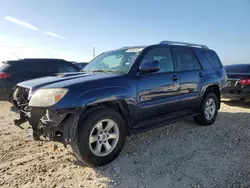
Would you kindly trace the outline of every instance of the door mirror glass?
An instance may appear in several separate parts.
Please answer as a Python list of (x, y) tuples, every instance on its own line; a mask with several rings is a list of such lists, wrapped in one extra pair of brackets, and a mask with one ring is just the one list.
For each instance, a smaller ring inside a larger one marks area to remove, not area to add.
[(155, 60), (151, 60), (149, 61), (145, 61), (140, 65), (139, 69), (140, 73), (147, 73), (158, 72), (160, 70), (159, 61)]

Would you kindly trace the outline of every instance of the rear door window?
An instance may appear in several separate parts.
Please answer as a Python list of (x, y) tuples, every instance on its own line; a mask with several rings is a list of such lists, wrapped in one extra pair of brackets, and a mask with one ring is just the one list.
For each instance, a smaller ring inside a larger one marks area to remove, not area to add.
[(177, 49), (173, 49), (174, 56), (175, 58), (177, 71), (184, 71), (197, 70), (201, 69), (200, 65), (198, 61), (194, 55), (193, 54), (191, 50), (187, 49), (179, 48), (175, 48)]
[(207, 51), (201, 51), (201, 53), (209, 62), (213, 68), (218, 69), (216, 68), (221, 68), (222, 66), (221, 62), (219, 58), (215, 52), (210, 50), (205, 50)]

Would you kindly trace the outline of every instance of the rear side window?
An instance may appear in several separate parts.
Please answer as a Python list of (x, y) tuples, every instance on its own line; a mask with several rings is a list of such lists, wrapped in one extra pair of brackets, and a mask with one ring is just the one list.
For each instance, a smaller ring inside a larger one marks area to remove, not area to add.
[(43, 66), (38, 62), (30, 61), (26, 61), (28, 62), (24, 62), (23, 65), (24, 67), (25, 65), (25, 71), (30, 72), (36, 72), (41, 73), (39, 72), (44, 72), (43, 70)]
[(213, 51), (201, 51), (201, 53), (210, 63), (212, 67), (216, 69), (217, 68), (221, 68), (222, 66), (221, 62), (219, 58), (215, 52)]
[(173, 49), (173, 51), (177, 67), (177, 71), (182, 71), (197, 70), (201, 69), (200, 65), (198, 61), (194, 56), (191, 50), (187, 49)]
[(229, 65), (224, 67), (227, 73), (250, 73), (250, 64), (248, 65)]

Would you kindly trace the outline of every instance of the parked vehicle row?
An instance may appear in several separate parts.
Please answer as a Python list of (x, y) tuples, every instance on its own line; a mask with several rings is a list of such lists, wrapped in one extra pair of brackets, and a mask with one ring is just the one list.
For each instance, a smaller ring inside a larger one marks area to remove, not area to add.
[(250, 99), (250, 64), (237, 64), (233, 65), (229, 65), (225, 66), (225, 69), (227, 73), (228, 79), (228, 87), (224, 90), (223, 94), (223, 98), (233, 99), (248, 100)]
[(178, 42), (164, 41), (160, 43), (147, 46), (136, 46), (126, 47), (102, 53), (85, 66), (81, 72), (67, 73), (25, 81), (17, 84), (12, 97), (12, 102), (20, 111), (20, 118), (14, 121), (18, 127), (27, 120), (33, 128), (33, 139), (38, 140), (43, 136), (53, 141), (57, 141), (71, 146), (74, 153), (80, 161), (91, 166), (98, 166), (107, 164), (116, 158), (122, 149), (127, 136), (138, 132), (147, 130), (180, 120), (191, 116), (198, 125), (210, 125), (214, 123), (220, 108), (221, 94), (223, 90), (227, 85), (227, 78), (226, 73), (216, 52), (203, 45)]
[(55, 73), (74, 72), (79, 72), (81, 69), (75, 65), (67, 61), (60, 59), (20, 59), (22, 60), (18, 60), (8, 61), (2, 62), (2, 65), (0, 67), (0, 101), (6, 101), (10, 100), (10, 98), (12, 91), (11, 91), (15, 86), (18, 83), (23, 81), (41, 77), (50, 76), (57, 74)]

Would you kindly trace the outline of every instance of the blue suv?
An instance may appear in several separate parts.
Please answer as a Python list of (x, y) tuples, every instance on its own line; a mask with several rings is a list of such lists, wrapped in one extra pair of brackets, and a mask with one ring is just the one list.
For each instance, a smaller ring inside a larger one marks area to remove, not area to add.
[(54, 141), (58, 141), (71, 146), (76, 157), (84, 163), (90, 166), (100, 166), (109, 163), (118, 156), (124, 145), (127, 136), (138, 132), (147, 130), (164, 125), (189, 117), (193, 117), (195, 123), (199, 125), (212, 125), (216, 119), (220, 106), (221, 92), (227, 85), (227, 76), (219, 58), (215, 52), (204, 45), (170, 41), (164, 41), (154, 45), (126, 47), (102, 53), (91, 61), (81, 72), (62, 73), (57, 75), (35, 79), (18, 83), (12, 96), (12, 102), (20, 111), (20, 119), (14, 120), (15, 125), (19, 126), (27, 120), (33, 129), (33, 139), (38, 140), (44, 138)]

